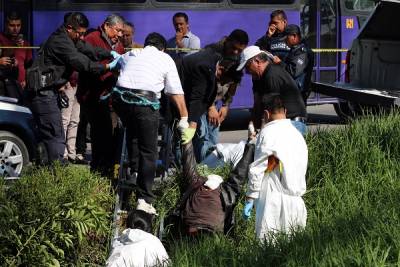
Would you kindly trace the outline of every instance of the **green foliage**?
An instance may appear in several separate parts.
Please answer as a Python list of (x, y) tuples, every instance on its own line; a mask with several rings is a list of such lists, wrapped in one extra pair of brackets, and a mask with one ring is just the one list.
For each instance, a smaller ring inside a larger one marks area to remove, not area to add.
[(0, 188), (0, 246), (0, 265), (5, 266), (71, 266), (89, 264), (103, 264), (107, 255), (112, 199), (109, 182), (91, 174), (87, 168), (65, 167), (56, 166), (50, 170), (45, 168), (31, 170), (15, 183), (7, 186), (2, 184)]

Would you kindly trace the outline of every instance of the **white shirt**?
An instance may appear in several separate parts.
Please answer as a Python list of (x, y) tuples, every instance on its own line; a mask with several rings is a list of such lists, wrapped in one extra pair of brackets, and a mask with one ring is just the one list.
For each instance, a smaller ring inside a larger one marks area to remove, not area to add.
[(123, 56), (126, 63), (122, 66), (118, 80), (117, 85), (125, 88), (151, 91), (157, 94), (158, 98), (161, 96), (161, 92), (164, 88), (166, 94), (184, 94), (177, 70), (175, 63), (169, 55), (152, 46), (147, 46), (140, 52), (136, 51), (135, 52), (129, 52)]
[[(258, 237), (262, 240), (269, 237), (269, 232), (276, 232), (280, 231), (289, 232), (297, 227), (304, 227), (306, 224), (307, 212), (304, 202), (301, 197), (306, 191), (306, 182), (305, 177), (307, 168), (308, 156), (308, 150), (304, 138), (288, 119), (270, 121), (262, 129), (257, 139), (255, 150), (254, 161), (249, 167), (249, 181), (248, 185), (247, 196), (257, 199), (256, 202), (256, 232)], [(279, 160), (282, 167), (278, 167), (267, 173), (268, 157), (273, 155)]]
[(139, 229), (128, 229), (124, 230), (122, 234), (118, 239), (114, 241), (111, 255), (106, 263), (106, 267), (142, 267), (163, 266), (167, 266), (169, 262), (169, 257), (164, 247), (159, 239), (153, 235)]

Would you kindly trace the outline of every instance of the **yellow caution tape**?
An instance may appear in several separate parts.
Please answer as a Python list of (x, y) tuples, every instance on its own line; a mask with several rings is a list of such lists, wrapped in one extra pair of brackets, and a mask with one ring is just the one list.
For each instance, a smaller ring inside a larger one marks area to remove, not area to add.
[(344, 48), (343, 49), (339, 48), (324, 49), (312, 48), (312, 51), (315, 53), (333, 53), (342, 52), (346, 52), (349, 50)]

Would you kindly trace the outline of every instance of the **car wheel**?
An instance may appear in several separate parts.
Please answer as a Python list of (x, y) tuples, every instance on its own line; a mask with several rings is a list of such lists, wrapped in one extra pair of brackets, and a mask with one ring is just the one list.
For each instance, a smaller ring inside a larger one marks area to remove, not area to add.
[(14, 178), (18, 177), (21, 173), (23, 168), (29, 161), (29, 155), (27, 147), (24, 143), (19, 137), (12, 133), (7, 131), (0, 131), (0, 176), (7, 178)]

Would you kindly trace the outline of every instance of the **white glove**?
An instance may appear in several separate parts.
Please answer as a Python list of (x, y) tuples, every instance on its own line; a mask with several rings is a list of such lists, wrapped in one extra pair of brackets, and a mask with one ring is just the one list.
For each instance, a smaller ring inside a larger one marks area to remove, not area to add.
[(251, 121), (248, 126), (248, 137), (249, 143), (251, 140), (254, 144), (255, 142), (256, 133), (257, 135), (255, 128), (254, 129), (254, 125)]
[(181, 134), (185, 129), (189, 127), (188, 118), (189, 117), (181, 117), (181, 118), (177, 126), (178, 129)]

